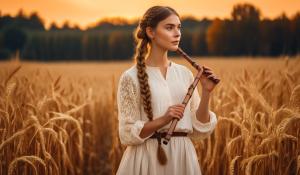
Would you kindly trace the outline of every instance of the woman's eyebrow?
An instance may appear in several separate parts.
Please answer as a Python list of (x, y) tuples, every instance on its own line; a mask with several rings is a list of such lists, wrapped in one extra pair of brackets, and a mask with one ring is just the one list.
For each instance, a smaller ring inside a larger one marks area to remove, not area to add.
[[(167, 24), (164, 25), (177, 26), (175, 24), (169, 23)], [(181, 26), (181, 24), (178, 24), (178, 26)]]

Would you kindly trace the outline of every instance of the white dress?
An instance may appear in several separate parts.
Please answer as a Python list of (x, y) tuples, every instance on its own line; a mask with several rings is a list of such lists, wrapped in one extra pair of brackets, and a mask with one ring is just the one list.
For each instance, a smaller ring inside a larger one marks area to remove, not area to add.
[[(217, 122), (216, 114), (209, 109), (210, 121), (206, 123), (202, 123), (196, 119), (196, 111), (200, 102), (199, 94), (196, 88), (190, 100), (185, 109), (183, 118), (177, 124), (175, 131), (180, 132), (189, 132), (188, 137), (172, 137), (167, 145), (162, 144), (168, 160), (166, 165), (160, 165), (157, 158), (157, 140), (148, 137), (144, 138), (138, 137), (145, 123), (148, 119), (142, 105), (140, 97), (139, 85), (137, 77), (137, 70), (136, 66), (132, 66), (121, 75), (119, 80), (117, 96), (120, 143), (127, 146), (120, 163), (117, 173), (117, 175), (200, 175), (201, 172), (196, 152), (190, 137), (202, 139), (210, 135), (214, 129)], [(158, 67), (146, 66), (146, 71), (148, 75), (148, 80), (151, 92), (151, 98), (154, 118), (164, 115), (169, 106), (182, 103), (190, 85), (194, 81), (194, 77), (191, 71), (184, 66), (171, 61), (166, 74), (166, 80)], [(158, 130), (160, 131), (167, 131), (171, 123)]]

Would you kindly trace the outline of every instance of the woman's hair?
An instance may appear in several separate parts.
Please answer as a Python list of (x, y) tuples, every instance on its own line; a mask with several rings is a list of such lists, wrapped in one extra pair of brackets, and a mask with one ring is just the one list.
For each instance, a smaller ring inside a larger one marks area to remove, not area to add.
[[(145, 58), (148, 53), (148, 45), (151, 41), (149, 37), (148, 37), (146, 33), (146, 28), (148, 27), (152, 27), (150, 28), (155, 29), (158, 23), (173, 14), (177, 15), (179, 17), (178, 13), (172, 8), (167, 6), (153, 6), (147, 10), (140, 21), (138, 26), (134, 32), (134, 37), (136, 44), (137, 42), (136, 50), (134, 58), (136, 63), (137, 71), (137, 75), (140, 87), (140, 91), (143, 107), (148, 119), (153, 121), (153, 113), (151, 103), (151, 95), (150, 88), (148, 82), (148, 76), (146, 72)], [(161, 156), (160, 159), (159, 157), (160, 163), (164, 164), (166, 161), (160, 160)]]
[(136, 63), (137, 69), (137, 74), (140, 87), (140, 91), (144, 110), (149, 120), (153, 120), (153, 116), (151, 102), (151, 94), (148, 82), (148, 76), (145, 70), (146, 68), (145, 61), (145, 57), (148, 53), (148, 45), (151, 41), (149, 37), (148, 37), (146, 33), (146, 29), (147, 27), (151, 27), (152, 29), (156, 28), (157, 24), (168, 17), (173, 14), (177, 15), (179, 17), (178, 13), (173, 9), (171, 7), (165, 6), (153, 6), (147, 10), (140, 21), (138, 26), (134, 33), (135, 40), (137, 44), (134, 58)]

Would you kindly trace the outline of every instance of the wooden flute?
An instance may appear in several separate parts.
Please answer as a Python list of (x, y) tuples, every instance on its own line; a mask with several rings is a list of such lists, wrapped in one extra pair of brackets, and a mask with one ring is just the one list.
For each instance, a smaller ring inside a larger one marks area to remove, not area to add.
[[(184, 110), (193, 93), (195, 88), (196, 88), (202, 74), (207, 77), (210, 74), (206, 74), (204, 71), (205, 68), (194, 61), (179, 47), (178, 48), (176, 51), (176, 52), (185, 58), (194, 68), (198, 70), (198, 71), (194, 79), (193, 83), (189, 86), (188, 91), (182, 103), (184, 106)], [(172, 120), (170, 127), (165, 137), (164, 139), (163, 137), (163, 142), (166, 146), (167, 145), (174, 131), (178, 121), (176, 118)], [(209, 81), (210, 79), (213, 83), (218, 84), (220, 81), (220, 79), (212, 77), (209, 77)]]

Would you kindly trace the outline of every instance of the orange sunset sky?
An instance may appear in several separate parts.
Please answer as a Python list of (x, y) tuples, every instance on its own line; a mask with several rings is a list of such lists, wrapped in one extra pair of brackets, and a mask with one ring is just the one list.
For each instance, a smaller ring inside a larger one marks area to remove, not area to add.
[(245, 1), (237, 0), (150, 0), (90, 0), (0, 0), (0, 7), (1, 15), (10, 14), (14, 16), (22, 8), (26, 14), (35, 11), (42, 17), (47, 27), (54, 21), (60, 26), (64, 22), (68, 20), (71, 25), (77, 24), (84, 29), (89, 25), (95, 23), (104, 17), (110, 17), (114, 16), (123, 17), (130, 19), (133, 19), (142, 16), (146, 9), (154, 5), (167, 5), (173, 7), (181, 16), (190, 15), (194, 16), (199, 19), (204, 17), (213, 18), (217, 17), (222, 18), (229, 18), (234, 4), (247, 2), (252, 4), (261, 10), (262, 16), (263, 17), (273, 18), (278, 16), (284, 12), (289, 17), (300, 11), (300, 0), (249, 0)]

